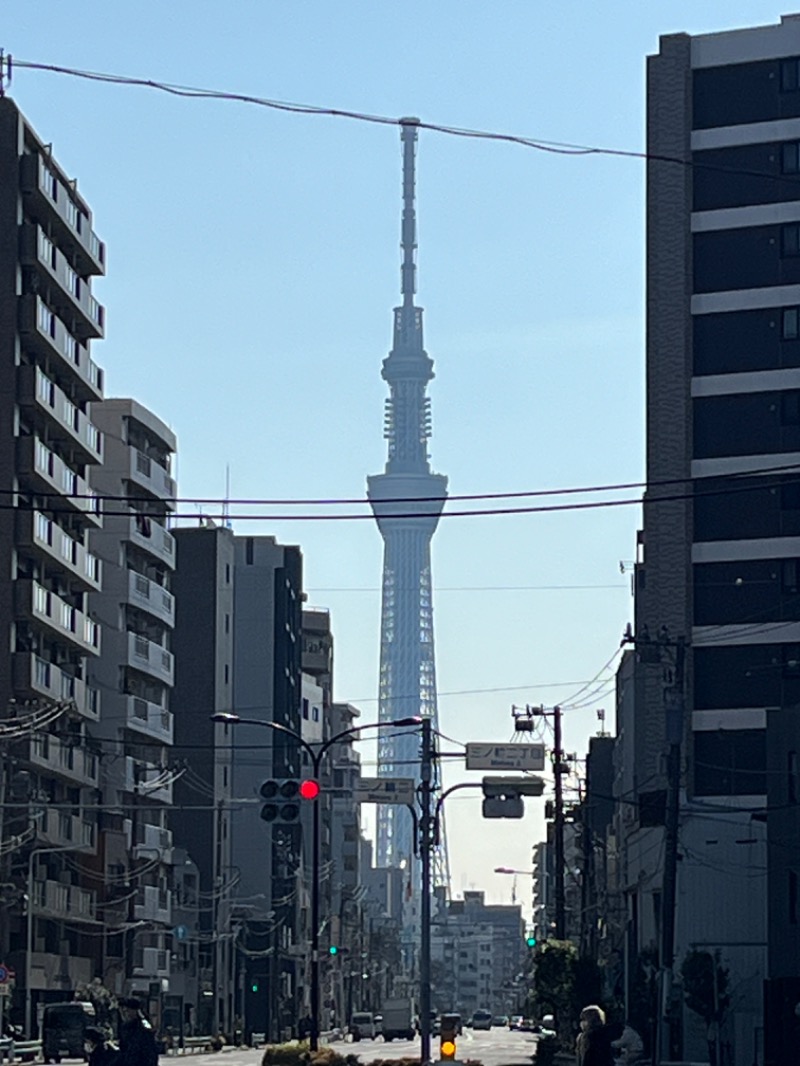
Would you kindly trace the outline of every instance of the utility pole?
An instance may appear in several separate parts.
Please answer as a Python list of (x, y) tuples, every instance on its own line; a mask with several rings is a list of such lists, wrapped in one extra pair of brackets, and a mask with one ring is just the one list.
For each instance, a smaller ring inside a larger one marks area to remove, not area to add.
[(670, 684), (665, 684), (664, 693), (666, 738), (669, 744), (667, 759), (667, 792), (665, 818), (665, 854), (662, 890), (662, 939), (660, 956), (661, 987), (659, 1050), (661, 1062), (670, 1059), (671, 1029), (671, 1002), (674, 956), (674, 941), (676, 918), (678, 842), (681, 772), (681, 757), (684, 723), (684, 679), (685, 639), (680, 636), (675, 643), (675, 665)]
[(431, 922), (431, 855), (433, 843), (431, 808), (433, 751), (432, 750), (432, 722), (430, 717), (424, 717), (421, 723), (422, 737), (420, 803), (421, 808), (420, 825), (421, 884), (420, 933), (420, 1063), (424, 1066), (431, 1061), (430, 1035), (431, 991), (431, 960), (430, 956)]
[(555, 877), (554, 892), (555, 914), (555, 929), (556, 939), (563, 940), (566, 934), (565, 909), (565, 889), (564, 826), (565, 822), (564, 811), (562, 775), (564, 768), (564, 754), (562, 748), (562, 711), (559, 705), (553, 708), (554, 736), (553, 764), (554, 768), (554, 851)]

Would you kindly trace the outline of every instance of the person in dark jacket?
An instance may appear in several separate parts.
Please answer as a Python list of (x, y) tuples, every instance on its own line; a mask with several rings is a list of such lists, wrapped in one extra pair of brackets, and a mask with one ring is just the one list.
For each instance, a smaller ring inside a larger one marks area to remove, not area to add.
[(138, 999), (130, 997), (119, 1000), (119, 1006), (121, 1021), (119, 1032), (119, 1043), (120, 1051), (119, 1066), (158, 1066), (158, 1050), (153, 1029), (141, 1014), (141, 1004)]
[(89, 1066), (115, 1066), (119, 1059), (119, 1052), (108, 1044), (106, 1034), (101, 1029), (94, 1027), (87, 1027), (84, 1032), (84, 1048)]
[(599, 1006), (591, 1005), (586, 1007), (581, 1011), (580, 1020), (581, 1031), (578, 1037), (576, 1047), (576, 1056), (577, 1066), (613, 1066), (614, 1060), (611, 1044), (611, 1030), (606, 1024), (605, 1013)]

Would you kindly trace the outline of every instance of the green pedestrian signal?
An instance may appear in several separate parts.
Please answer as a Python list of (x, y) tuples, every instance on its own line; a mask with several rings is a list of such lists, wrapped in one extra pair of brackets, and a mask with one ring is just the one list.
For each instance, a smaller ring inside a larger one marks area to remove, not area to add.
[(329, 948), (329, 955), (334, 956), (338, 954), (338, 947), (332, 944)]
[(259, 984), (257, 979), (254, 979), (251, 984), (251, 991), (256, 994), (259, 990)]
[(537, 937), (531, 935), (526, 938), (526, 943), (529, 948), (534, 948), (537, 943)]

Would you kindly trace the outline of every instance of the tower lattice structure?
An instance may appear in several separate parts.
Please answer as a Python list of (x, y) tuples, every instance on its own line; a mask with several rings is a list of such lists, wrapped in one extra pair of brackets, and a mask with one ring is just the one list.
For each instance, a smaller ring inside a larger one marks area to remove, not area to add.
[[(394, 309), (393, 346), (381, 369), (390, 393), (385, 405), (384, 435), (389, 445), (384, 473), (368, 477), (368, 497), (384, 543), (379, 688), (379, 720), (385, 722), (411, 715), (429, 716), (438, 730), (430, 545), (446, 500), (448, 477), (431, 472), (428, 450), (431, 427), (430, 401), (425, 390), (433, 375), (433, 362), (423, 348), (423, 310), (415, 305), (416, 275), (415, 169), (418, 119), (401, 119), (403, 182), (401, 305)], [(399, 805), (383, 805), (378, 807), (377, 834), (378, 865), (398, 867), (413, 854), (413, 828), (409, 812)], [(419, 778), (420, 748), (418, 733), (382, 731), (379, 740), (379, 776)], [(431, 869), (434, 884), (449, 888), (449, 873), (444, 825)]]

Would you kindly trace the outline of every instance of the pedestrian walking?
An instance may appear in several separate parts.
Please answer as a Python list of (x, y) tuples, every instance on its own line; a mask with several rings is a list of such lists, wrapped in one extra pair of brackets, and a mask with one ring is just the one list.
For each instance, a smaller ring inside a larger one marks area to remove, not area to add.
[(580, 1031), (576, 1043), (576, 1058), (577, 1066), (613, 1066), (614, 1060), (611, 1045), (611, 1035), (606, 1023), (604, 1010), (596, 1005), (590, 1005), (583, 1008), (580, 1015)]
[(89, 1066), (116, 1066), (119, 1060), (120, 1054), (117, 1049), (109, 1045), (107, 1035), (102, 1029), (95, 1027), (87, 1027), (84, 1032), (84, 1049)]
[(140, 1001), (132, 996), (118, 1001), (121, 1020), (119, 1031), (119, 1045), (120, 1051), (119, 1066), (158, 1066), (158, 1050), (153, 1030), (142, 1014)]

